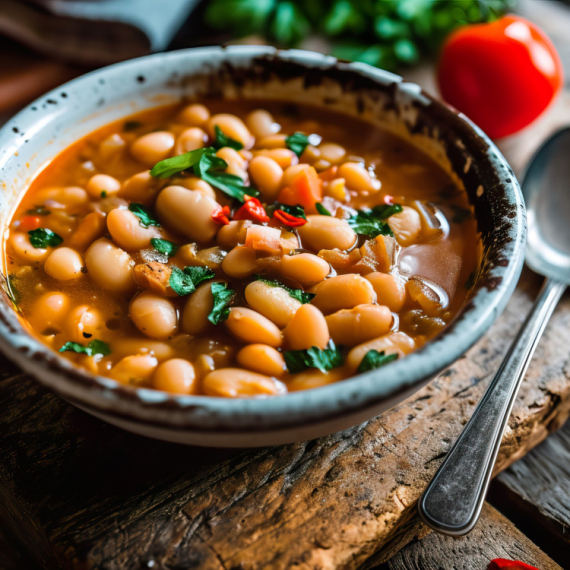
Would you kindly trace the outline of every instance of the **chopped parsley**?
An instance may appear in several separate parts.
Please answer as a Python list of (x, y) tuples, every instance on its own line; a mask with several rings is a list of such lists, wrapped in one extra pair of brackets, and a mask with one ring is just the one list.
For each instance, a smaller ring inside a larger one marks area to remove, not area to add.
[(315, 205), (317, 210), (320, 215), (331, 216), (332, 216), (331, 212), (324, 206), (320, 202), (316, 202), (316, 204)]
[(245, 196), (259, 196), (259, 191), (253, 187), (244, 185), (244, 181), (238, 176), (225, 172), (228, 166), (227, 162), (216, 155), (216, 150), (213, 146), (208, 148), (197, 149), (176, 157), (168, 158), (156, 164), (150, 172), (152, 176), (163, 179), (174, 175), (192, 168), (194, 174), (231, 197), (245, 203)]
[(51, 214), (51, 211), (46, 208), (45, 206), (41, 205), (40, 205), (26, 211), (27, 215), (47, 216)]
[(169, 258), (175, 255), (177, 251), (179, 246), (176, 244), (167, 240), (159, 238), (151, 238), (151, 244), (159, 253), (166, 254)]
[(289, 351), (284, 352), (284, 359), (289, 372), (294, 373), (302, 372), (308, 368), (318, 368), (321, 372), (325, 372), (343, 365), (343, 359), (340, 351), (331, 339), (326, 349), (320, 349), (316, 346), (305, 350)]
[(146, 228), (153, 226), (158, 226), (161, 224), (152, 217), (148, 211), (142, 204), (136, 203), (130, 203), (128, 209), (139, 218), (139, 223), (141, 227)]
[(305, 219), (306, 221), (306, 215), (303, 207), (299, 205), (294, 206), (283, 204), (278, 202), (274, 202), (274, 203), (266, 207), (266, 213), (271, 216), (273, 216), (274, 212), (279, 209), (295, 217)]
[(392, 354), (386, 355), (384, 350), (380, 352), (374, 349), (368, 351), (362, 360), (357, 370), (358, 373), (363, 373), (371, 370), (376, 369), (397, 359), (399, 354)]
[(402, 211), (401, 205), (397, 204), (391, 205), (383, 205), (377, 206), (371, 210), (361, 210), (347, 220), (349, 224), (354, 230), (358, 234), (366, 235), (372, 238), (382, 235), (393, 236), (393, 232), (388, 224), (385, 220), (391, 216)]
[(165, 159), (159, 162), (151, 169), (150, 173), (154, 178), (164, 179), (189, 169), (199, 162), (208, 149), (204, 148), (200, 148), (181, 155)]
[(295, 289), (291, 288), (276, 280), (272, 280), (258, 275), (255, 275), (256, 279), (272, 287), (278, 287), (283, 289), (293, 298), (304, 304), (310, 303), (316, 294), (308, 293), (300, 289)]
[(28, 232), (30, 238), (30, 242), (34, 248), (38, 249), (40, 248), (55, 247), (59, 245), (63, 242), (63, 238), (57, 234), (50, 230), (45, 228), (37, 228), (39, 229), (32, 230)]
[(229, 317), (230, 311), (230, 307), (234, 299), (236, 294), (226, 283), (215, 282), (211, 284), (211, 290), (214, 301), (213, 309), (208, 316), (208, 319), (212, 324), (217, 325), (224, 321)]
[(182, 270), (175, 266), (172, 266), (169, 281), (170, 288), (180, 296), (184, 296), (194, 292), (199, 284), (203, 281), (213, 278), (215, 276), (215, 272), (206, 267), (186, 267)]
[(74, 342), (66, 342), (58, 352), (64, 352), (69, 351), (77, 353), (82, 353), (91, 356), (98, 354), (105, 356), (111, 354), (111, 350), (107, 343), (99, 340), (93, 340), (88, 343), (87, 346), (83, 346), (82, 344)]
[(296, 132), (289, 136), (285, 140), (286, 146), (291, 150), (299, 157), (301, 156), (305, 149), (309, 144), (309, 140), (308, 136), (300, 132)]
[(215, 138), (214, 145), (216, 148), (229, 147), (234, 149), (238, 151), (244, 148), (244, 145), (240, 142), (233, 139), (224, 134), (220, 127), (216, 124), (214, 128), (215, 132)]
[(107, 196), (107, 191), (104, 190), (100, 192), (102, 193), (100, 194), (101, 198), (106, 198)]

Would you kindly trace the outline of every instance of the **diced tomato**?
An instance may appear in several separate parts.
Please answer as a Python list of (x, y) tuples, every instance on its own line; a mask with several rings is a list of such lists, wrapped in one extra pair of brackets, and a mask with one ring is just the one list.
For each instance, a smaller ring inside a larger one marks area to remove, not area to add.
[(249, 220), (261, 223), (267, 223), (270, 219), (261, 203), (257, 198), (251, 197), (246, 195), (246, 202), (237, 211), (233, 217), (234, 220)]
[(303, 206), (306, 212), (310, 214), (318, 213), (314, 204), (322, 200), (322, 181), (313, 167), (309, 167), (299, 172), (292, 181), (290, 187), (283, 188), (279, 194), (278, 201), (284, 204), (291, 205), (299, 205)]
[(281, 253), (281, 230), (277, 228), (273, 228), (268, 226), (254, 225), (247, 229), (245, 244), (246, 247), (250, 247), (258, 251), (265, 251), (276, 255)]
[(229, 225), (230, 208), (227, 205), (223, 207), (217, 207), (214, 211), (211, 216), (212, 220), (217, 223), (223, 225)]
[(39, 228), (41, 224), (41, 220), (39, 216), (27, 215), (20, 219), (19, 229), (25, 232), (31, 231)]

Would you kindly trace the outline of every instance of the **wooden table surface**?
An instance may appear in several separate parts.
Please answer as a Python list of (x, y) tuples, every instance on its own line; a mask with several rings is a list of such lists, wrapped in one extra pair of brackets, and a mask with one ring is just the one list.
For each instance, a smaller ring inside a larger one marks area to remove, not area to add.
[[(370, 422), (318, 440), (273, 448), (243, 451), (200, 449), (153, 441), (121, 431), (79, 411), (41, 387), (4, 359), (0, 371), (0, 570), (45, 568), (160, 569), (326, 569), (341, 568), (483, 570), (493, 557), (517, 558), (542, 569), (570, 568), (570, 492), (570, 424), (538, 444), (563, 425), (570, 412), (570, 296), (564, 296), (538, 348), (514, 408), (501, 449), (496, 472), (503, 471), (494, 482), (480, 522), (471, 534), (458, 540), (431, 534), (418, 520), (414, 504), (469, 417), (512, 340), (540, 286), (540, 278), (525, 270), (508, 308), (485, 337), (462, 358), (406, 402)], [(501, 145), (518, 174), (540, 141), (557, 126), (570, 123), (570, 88), (541, 122)], [(521, 5), (552, 36), (563, 56), (569, 52), (570, 9), (546, 1), (526, 0)], [(414, 76), (430, 89), (430, 74), (418, 69)], [(567, 74), (570, 78), (570, 57), (565, 57)]]

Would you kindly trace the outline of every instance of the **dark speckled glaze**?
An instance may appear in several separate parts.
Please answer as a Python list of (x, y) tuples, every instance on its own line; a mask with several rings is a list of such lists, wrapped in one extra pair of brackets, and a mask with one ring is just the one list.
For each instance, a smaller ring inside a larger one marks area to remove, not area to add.
[(30, 374), (74, 404), (121, 427), (147, 436), (205, 446), (260, 446), (309, 439), (355, 425), (385, 411), (421, 387), (432, 376), (460, 356), (481, 337), (504, 308), (516, 284), (523, 262), (526, 227), (523, 200), (513, 173), (493, 143), (468, 119), (423, 93), (416, 85), (404, 82), (400, 77), (363, 64), (347, 64), (326, 56), (297, 50), (281, 51), (264, 47), (237, 46), (229, 48), (200, 48), (145, 57), (96, 71), (73, 81), (42, 97), (13, 118), (0, 132), (0, 224), (4, 230), (29, 178), (40, 166), (78, 138), (107, 123), (140, 110), (189, 98), (208, 96), (287, 100), (321, 105), (375, 122), (415, 143), (453, 173), (464, 186), (475, 209), (483, 247), (483, 260), (467, 304), (452, 324), (420, 350), (384, 368), (327, 386), (268, 399), (227, 399), (198, 396), (175, 396), (152, 390), (130, 388), (107, 378), (94, 376), (72, 366), (25, 332), (6, 294), (0, 300), (0, 349)]

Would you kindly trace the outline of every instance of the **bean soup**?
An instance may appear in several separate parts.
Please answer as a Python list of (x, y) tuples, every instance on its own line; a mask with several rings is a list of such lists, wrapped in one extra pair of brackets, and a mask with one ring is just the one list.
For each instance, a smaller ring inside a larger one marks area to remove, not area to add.
[(198, 394), (222, 397), (260, 397), (317, 387), (381, 367), (416, 350), (439, 333), (452, 320), (466, 299), (480, 255), (476, 224), (465, 193), (441, 167), (410, 143), (384, 130), (351, 117), (308, 106), (260, 102), (208, 101), (155, 109), (106, 126), (70, 146), (36, 176), (13, 217), (4, 246), (12, 300), (34, 336), (85, 370), (137, 387), (146, 387), (178, 394)]

